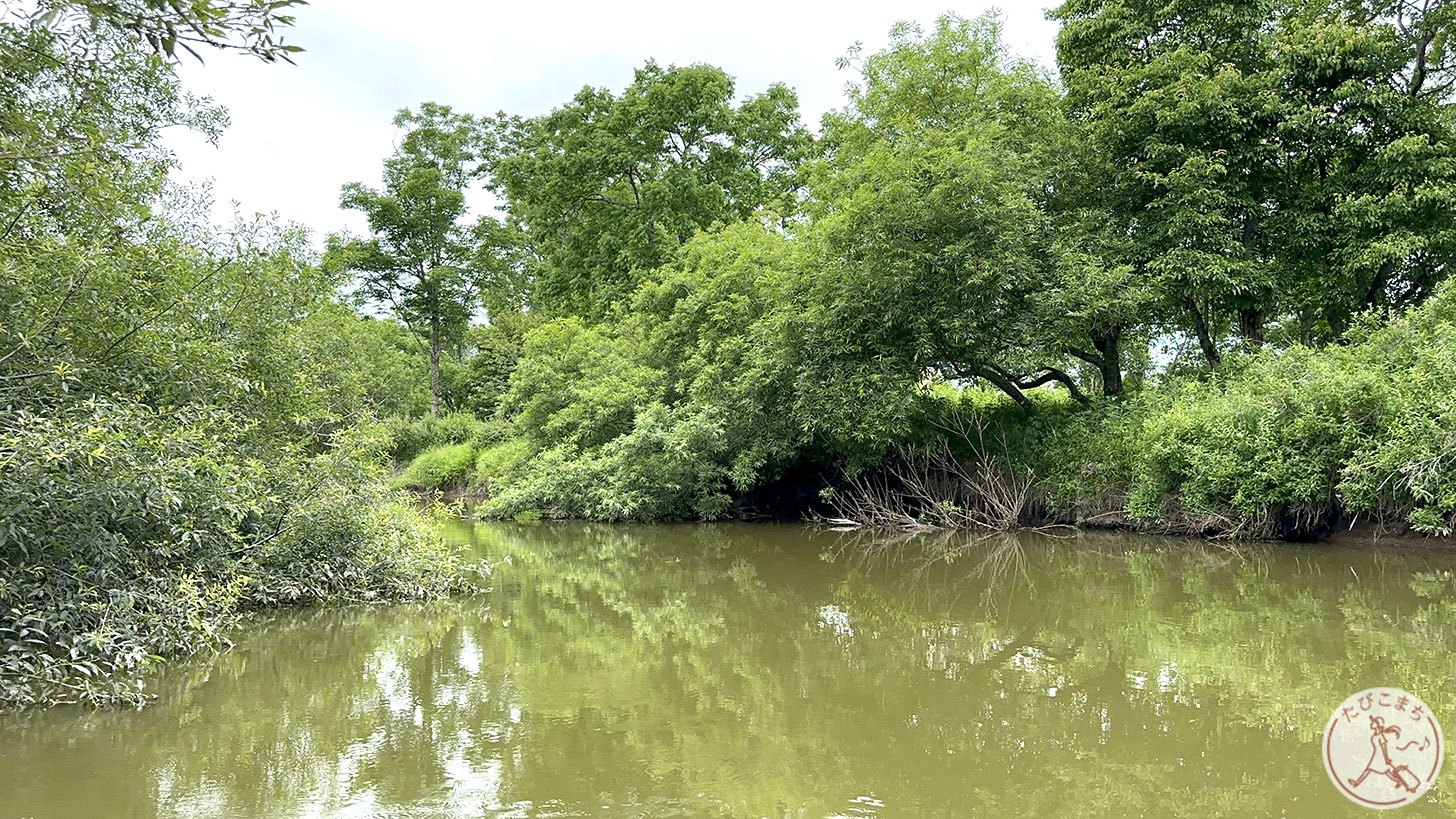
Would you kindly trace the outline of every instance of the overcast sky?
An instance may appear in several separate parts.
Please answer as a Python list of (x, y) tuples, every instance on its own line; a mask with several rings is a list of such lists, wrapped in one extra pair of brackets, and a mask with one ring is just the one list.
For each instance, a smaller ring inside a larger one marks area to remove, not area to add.
[(928, 23), (947, 10), (969, 17), (996, 6), (1004, 12), (1008, 44), (1018, 53), (1051, 66), (1055, 28), (1043, 15), (1051, 0), (969, 2), (949, 7), (949, 0), (900, 0), (894, 3), (749, 0), (714, 4), (645, 2), (641, 0), (475, 2), (464, 0), (315, 0), (300, 10), (289, 40), (307, 49), (293, 66), (222, 54), (204, 54), (206, 64), (185, 63), (181, 73), (189, 91), (210, 96), (229, 110), (232, 123), (216, 147), (185, 133), (169, 137), (187, 180), (212, 179), (220, 219), (238, 202), (243, 213), (272, 212), (312, 228), (316, 241), (331, 230), (363, 228), (362, 218), (337, 208), (340, 185), (357, 180), (377, 184), (382, 161), (392, 150), (396, 134), (389, 122), (397, 109), (431, 99), (470, 113), (542, 114), (563, 103), (585, 84), (621, 90), (641, 63), (719, 65), (736, 79), (736, 93), (746, 97), (780, 81), (797, 90), (805, 123), (816, 127), (821, 114), (840, 105), (850, 72), (837, 70), (834, 61), (858, 40), (869, 54), (885, 44), (890, 26), (900, 19)]

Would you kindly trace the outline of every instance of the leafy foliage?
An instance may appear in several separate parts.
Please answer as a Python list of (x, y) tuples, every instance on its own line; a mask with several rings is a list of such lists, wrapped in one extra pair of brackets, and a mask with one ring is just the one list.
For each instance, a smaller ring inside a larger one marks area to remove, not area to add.
[(516, 368), (523, 351), (526, 334), (541, 321), (536, 313), (506, 313), (494, 316), (489, 324), (470, 328), (465, 341), (469, 352), (449, 388), (449, 395), (453, 404), (482, 418), (491, 418), (495, 416), (509, 387), (510, 374)]
[(225, 645), (224, 631), (242, 608), (288, 603), (428, 597), (461, 587), (463, 568), (430, 519), (383, 489), (382, 441), (368, 429), (370, 412), (407, 405), (412, 365), (388, 325), (359, 320), (330, 299), (342, 281), (315, 263), (302, 231), (258, 219), (221, 232), (199, 221), (209, 203), (185, 199), (164, 185), (171, 160), (157, 141), (160, 129), (174, 123), (214, 131), (220, 114), (182, 94), (167, 62), (103, 28), (88, 43), (91, 59), (68, 61), (74, 43), (39, 24), (0, 23), (0, 56), (4, 57), (0, 177), (0, 600), (0, 706), (80, 702), (94, 704), (142, 702), (142, 679), (158, 659)]
[(408, 129), (394, 156), (385, 161), (384, 188), (378, 191), (356, 182), (344, 185), (341, 206), (364, 213), (374, 237), (367, 239), (331, 235), (325, 263), (331, 269), (355, 273), (361, 296), (385, 307), (429, 347), (430, 411), (438, 416), (442, 394), (441, 357), (444, 345), (464, 332), (479, 296), (480, 276), (470, 268), (476, 252), (466, 223), (466, 189), (478, 172), (475, 118), (454, 113), (449, 107), (427, 102), (419, 111), (401, 110), (394, 120), (397, 128)]
[(104, 26), (132, 37), (169, 59), (176, 57), (178, 47), (200, 60), (199, 47), (243, 51), (267, 62), (279, 61), (292, 62), (291, 55), (302, 51), (301, 47), (284, 42), (282, 31), (294, 23), (292, 9), (307, 4), (304, 0), (41, 0), (31, 18), (48, 28), (62, 28), (83, 20), (94, 26)]
[(389, 454), (396, 463), (409, 462), (426, 450), (449, 444), (469, 443), (478, 445), (490, 441), (495, 431), (490, 423), (481, 421), (470, 413), (451, 413), (439, 417), (427, 416), (412, 420), (397, 416), (386, 422), (389, 435)]
[(394, 321), (362, 316), (341, 302), (320, 305), (294, 326), (288, 337), (288, 346), (297, 348), (308, 378), (325, 385), (334, 397), (331, 412), (341, 417), (371, 415), (386, 418), (411, 418), (427, 413), (429, 405), (428, 357), (405, 327)]
[(569, 103), (538, 119), (501, 118), (496, 122), (497, 155), (490, 167), (495, 185), (541, 259), (532, 288), (535, 307), (601, 319), (613, 302), (629, 298), (642, 273), (669, 261), (676, 248), (712, 223), (747, 219), (762, 207), (790, 213), (800, 184), (798, 165), (812, 151), (812, 139), (799, 123), (794, 92), (779, 84), (734, 106), (734, 82), (720, 69), (704, 65), (662, 67), (651, 61), (637, 71), (632, 82), (619, 96), (600, 88), (583, 88)]
[(391, 482), (395, 487), (421, 490), (436, 490), (443, 489), (453, 484), (462, 483), (471, 477), (474, 469), (476, 453), (474, 446), (470, 442), (437, 446), (426, 450), (414, 458), (403, 472)]
[[(1034, 307), (1037, 290), (1056, 276), (1049, 223), (1038, 192), (1048, 184), (1050, 148), (1041, 141), (1058, 136), (1057, 93), (1043, 72), (1006, 54), (996, 16), (969, 20), (947, 16), (928, 34), (908, 24), (895, 28), (889, 48), (863, 61), (861, 83), (850, 88), (850, 107), (825, 119), (828, 156), (812, 177), (810, 212), (816, 217), (808, 236), (818, 245), (814, 266), (823, 272), (810, 280), (812, 350), (819, 350), (831, 377), (848, 385), (875, 382), (858, 374), (892, 376), (908, 389), (928, 372), (951, 378), (991, 380), (1019, 401), (1040, 317)], [(1054, 365), (1043, 371), (1070, 385), (1070, 379)], [(1058, 351), (1049, 366), (1066, 357)]]

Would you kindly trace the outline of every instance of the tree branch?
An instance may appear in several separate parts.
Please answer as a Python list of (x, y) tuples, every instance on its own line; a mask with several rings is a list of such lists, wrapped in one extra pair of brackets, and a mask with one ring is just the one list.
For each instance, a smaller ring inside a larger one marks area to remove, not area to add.
[(1024, 393), (1002, 369), (994, 365), (983, 365), (976, 368), (970, 375), (984, 379), (1016, 401), (1024, 409), (1029, 410), (1033, 407), (1031, 402)]
[(1105, 360), (1100, 356), (1072, 346), (1067, 346), (1064, 350), (1067, 354), (1071, 355), (1099, 369), (1104, 368)]
[(1088, 399), (1080, 390), (1072, 379), (1063, 371), (1053, 367), (1044, 367), (1039, 376), (1023, 376), (1016, 379), (1015, 383), (1018, 388), (1025, 390), (1035, 388), (1054, 381), (1061, 383), (1067, 388), (1073, 399), (1081, 403), (1087, 403)]
[(133, 335), (178, 306), (186, 296), (191, 294), (214, 277), (235, 260), (227, 259), (220, 263), (186, 290), (169, 304), (156, 312), (132, 328), (112, 342), (100, 355), (95, 363), (99, 365), (110, 361), (118, 347)]

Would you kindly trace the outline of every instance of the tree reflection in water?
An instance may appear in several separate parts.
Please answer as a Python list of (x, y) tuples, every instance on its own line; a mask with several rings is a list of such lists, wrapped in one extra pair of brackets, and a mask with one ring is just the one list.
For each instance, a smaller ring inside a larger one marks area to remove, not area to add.
[[(190, 665), (159, 681), (160, 702), (142, 712), (29, 714), (0, 721), (0, 768), (11, 773), (5, 807), (18, 815), (439, 816), (520, 815), (1246, 815), (1341, 815), (1354, 809), (1332, 791), (1319, 764), (1317, 737), (1333, 705), (1367, 685), (1396, 685), (1420, 693), (1441, 716), (1456, 714), (1450, 646), (1456, 615), (1450, 556), (1283, 546), (1232, 549), (1185, 541), (1103, 536), (827, 533), (786, 526), (632, 527), (557, 525), (483, 525), (462, 530), (496, 566), (490, 589), (475, 597), (422, 606), (304, 612), (254, 623), (234, 651)], [(1416, 810), (1450, 815), (1453, 803), (1438, 787)]]

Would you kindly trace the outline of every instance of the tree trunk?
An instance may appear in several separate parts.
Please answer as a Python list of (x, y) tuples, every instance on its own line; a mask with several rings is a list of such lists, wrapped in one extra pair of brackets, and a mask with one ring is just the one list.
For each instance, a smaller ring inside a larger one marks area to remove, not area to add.
[(1120, 328), (1114, 328), (1107, 332), (1094, 336), (1093, 342), (1099, 354), (1098, 366), (1101, 376), (1103, 395), (1107, 397), (1119, 397), (1123, 391), (1123, 380), (1120, 359)]
[(1029, 411), (1032, 407), (1031, 401), (1027, 397), (1013, 382), (1013, 381), (991, 367), (987, 366), (981, 366), (975, 371), (974, 375), (987, 381), (1010, 397), (1024, 410)]
[(1263, 311), (1257, 308), (1241, 308), (1238, 314), (1239, 328), (1240, 334), (1248, 348), (1252, 350), (1262, 346), (1264, 339), (1264, 332)]
[(1120, 361), (1120, 327), (1107, 331), (1093, 331), (1089, 333), (1097, 354), (1072, 346), (1065, 347), (1065, 352), (1096, 368), (1098, 372), (1104, 397), (1117, 397), (1123, 392), (1123, 384)]
[(1379, 306), (1384, 307), (1387, 300), (1385, 296), (1390, 273), (1383, 265), (1379, 270), (1374, 273), (1364, 295), (1363, 307), (1367, 309)]
[(1216, 345), (1211, 335), (1206, 319), (1194, 300), (1190, 297), (1185, 300), (1185, 307), (1190, 313), (1198, 340), (1203, 353), (1210, 366), (1216, 366), (1222, 361)]
[(441, 380), (440, 367), (440, 359), (442, 346), (440, 320), (439, 315), (432, 315), (430, 319), (430, 385), (431, 389), (430, 402), (430, 410), (432, 417), (438, 417), (440, 413)]
[(1430, 48), (1435, 39), (1435, 31), (1422, 32), (1417, 41), (1415, 57), (1407, 90), (1408, 96), (1414, 99), (1419, 98), (1422, 94), (1428, 73), (1428, 65)]

